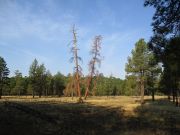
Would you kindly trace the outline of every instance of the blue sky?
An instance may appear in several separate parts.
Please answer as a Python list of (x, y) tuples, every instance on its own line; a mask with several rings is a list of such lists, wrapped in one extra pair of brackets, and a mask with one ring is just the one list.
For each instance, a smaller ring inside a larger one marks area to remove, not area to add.
[(52, 74), (54, 74), (59, 71), (64, 74), (71, 73), (73, 72), (73, 63), (68, 62), (71, 56), (68, 45), (72, 38), (71, 30), (74, 23), (77, 27), (78, 39), (78, 44), (80, 49), (79, 54), (83, 60), (82, 66), (84, 75), (88, 74), (88, 68), (87, 64), (90, 58), (89, 53), (94, 36), (98, 35), (102, 35), (103, 38), (102, 43), (102, 55), (104, 58), (101, 65), (100, 70), (104, 75), (108, 76), (111, 74), (116, 77), (125, 78), (125, 64), (129, 55), (134, 47), (135, 42), (142, 38), (144, 38), (147, 42), (152, 34), (151, 22), (154, 11), (152, 8), (147, 8), (143, 7), (144, 0), (0, 0), (0, 54), (6, 61), (11, 72), (11, 76), (14, 75), (14, 71), (17, 69), (21, 71), (24, 75), (28, 75), (29, 67), (35, 57), (41, 63), (45, 64), (46, 68), (50, 70)]

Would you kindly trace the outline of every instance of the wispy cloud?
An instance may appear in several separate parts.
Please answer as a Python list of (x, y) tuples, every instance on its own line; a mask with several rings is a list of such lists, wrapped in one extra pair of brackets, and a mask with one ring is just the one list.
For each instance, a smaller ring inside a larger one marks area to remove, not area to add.
[[(11, 62), (12, 71), (19, 64), (20, 66), (20, 61), (16, 62), (16, 58), (22, 58), (21, 63), (25, 63), (30, 64), (35, 57), (41, 62), (43, 62), (55, 72), (59, 69), (64, 73), (72, 72), (70, 71), (72, 65), (68, 63), (69, 57), (71, 57), (67, 44), (72, 40), (72, 36), (71, 32), (73, 23), (77, 25), (78, 43), (80, 49), (79, 54), (83, 59), (83, 68), (84, 74), (88, 74), (88, 67), (87, 65), (90, 58), (89, 54), (94, 36), (101, 34), (103, 36), (102, 47), (102, 55), (104, 58), (100, 70), (106, 75), (110, 75), (111, 73), (115, 76), (124, 78), (124, 66), (128, 56), (135, 42), (140, 38), (149, 35), (146, 28), (149, 24), (145, 25), (145, 28), (135, 24), (141, 24), (141, 20), (142, 16), (136, 16), (136, 19), (133, 15), (134, 11), (138, 15), (137, 9), (133, 9), (134, 5), (132, 1), (128, 3), (124, 2), (104, 0), (103, 1), (97, 0), (90, 1), (90, 0), (67, 0), (62, 1), (54, 0), (31, 0), (27, 1), (23, 0), (0, 0), (0, 46), (1, 48), (0, 53), (5, 56)], [(26, 68), (27, 69), (26, 65), (21, 65), (22, 70)], [(132, 10), (123, 6), (132, 6)], [(126, 13), (129, 13), (130, 17), (126, 16)]]
[[(45, 11), (42, 11), (37, 14), (36, 11), (33, 12), (30, 5), (23, 6), (16, 2), (12, 1), (3, 1), (5, 2), (1, 2), (0, 11), (0, 30), (1, 28), (0, 38), (7, 38), (11, 39), (16, 38), (31, 37), (35, 37), (40, 39), (46, 41), (56, 40), (65, 36), (67, 36), (67, 32), (72, 24), (73, 20), (75, 19), (72, 15), (67, 13), (57, 16), (57, 18), (53, 18), (47, 15), (46, 15)], [(56, 7), (51, 7), (52, 10)], [(53, 6), (53, 4), (50, 5)]]

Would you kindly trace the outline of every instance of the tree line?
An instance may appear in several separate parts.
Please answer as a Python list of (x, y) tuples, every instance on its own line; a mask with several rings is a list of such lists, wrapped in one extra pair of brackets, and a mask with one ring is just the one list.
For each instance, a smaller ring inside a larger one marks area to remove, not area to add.
[[(162, 94), (165, 92), (160, 90), (161, 75), (162, 71), (160, 65), (155, 62), (154, 55), (148, 48), (148, 46), (144, 39), (140, 39), (135, 45), (135, 49), (132, 50), (132, 56), (128, 57), (128, 61), (126, 65), (126, 70), (127, 74), (125, 80), (111, 76), (107, 77), (102, 74), (104, 73), (98, 73), (98, 76), (95, 70), (94, 66), (92, 72), (92, 65), (94, 61), (90, 61), (89, 67), (91, 76), (87, 75), (85, 76), (81, 75), (79, 82), (80, 87), (79, 88), (82, 95), (85, 95), (87, 92), (87, 84), (89, 90), (87, 95), (100, 96), (104, 96), (131, 95), (135, 95), (137, 96), (144, 91), (146, 95), (154, 95), (155, 91)], [(29, 76), (22, 76), (22, 73), (18, 70), (14, 71), (14, 76), (8, 78), (9, 70), (7, 67), (6, 63), (1, 56), (1, 64), (0, 62), (1, 68), (1, 95), (13, 95), (17, 96), (26, 95), (32, 95), (32, 97), (37, 96), (41, 97), (42, 96), (80, 96), (76, 88), (76, 82), (74, 78), (76, 78), (76, 73), (70, 74), (70, 73), (66, 76), (59, 72), (54, 75), (51, 74), (49, 70), (47, 70), (44, 64), (40, 64), (35, 58), (29, 68)], [(95, 57), (93, 55), (92, 60), (97, 60), (93, 58)], [(95, 49), (94, 45), (93, 50)]]
[[(36, 58), (32, 63), (29, 68), (29, 76), (22, 76), (22, 73), (18, 70), (14, 71), (14, 76), (10, 77), (8, 77), (9, 71), (7, 67), (7, 65), (5, 69), (3, 74), (1, 71), (1, 79), (1, 91), (1, 95), (12, 95), (17, 96), (28, 95), (32, 95), (32, 97), (37, 96), (41, 97), (42, 96), (72, 96), (72, 92), (74, 96), (78, 96), (78, 94), (75, 89), (74, 87), (68, 87), (70, 82), (71, 82), (73, 76), (74, 75), (69, 73), (67, 76), (63, 75), (62, 73), (58, 72), (54, 75), (51, 74), (49, 70), (46, 70), (45, 65), (38, 62)], [(123, 80), (110, 76), (111, 77), (106, 77), (101, 73), (99, 77), (97, 79), (97, 83), (96, 88), (89, 94), (91, 95), (104, 96), (121, 95), (125, 94), (123, 90)], [(82, 94), (85, 94), (86, 88), (86, 81), (88, 80), (88, 76), (85, 76), (81, 77), (81, 89), (80, 89)], [(0, 58), (3, 59), (1, 56)]]

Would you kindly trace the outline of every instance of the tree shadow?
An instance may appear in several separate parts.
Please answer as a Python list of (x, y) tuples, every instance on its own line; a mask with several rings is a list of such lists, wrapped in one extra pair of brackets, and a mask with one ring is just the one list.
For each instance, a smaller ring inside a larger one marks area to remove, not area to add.
[(94, 106), (87, 103), (82, 104), (74, 103), (57, 103), (53, 102), (49, 103), (37, 102), (30, 103), (32, 102), (6, 102), (0, 102), (0, 134), (5, 135), (17, 134), (19, 135), (23, 134), (30, 135), (53, 134), (68, 135), (78, 135), (83, 134), (81, 135), (90, 134), (109, 134), (118, 132), (122, 130), (122, 127), (118, 125), (122, 125), (123, 112), (121, 108), (109, 108), (98, 106)]
[[(157, 99), (154, 101), (153, 101), (150, 99), (145, 100), (145, 103), (134, 110), (137, 115), (137, 116), (133, 118), (134, 117), (130, 118), (133, 119), (137, 122), (137, 128), (145, 129), (154, 131), (156, 133), (160, 132), (160, 134), (167, 135), (179, 135), (180, 133), (180, 108), (175, 107), (175, 105), (166, 98), (161, 98), (163, 99)], [(131, 120), (132, 123), (133, 120)]]
[[(136, 108), (135, 110), (136, 116), (126, 116), (124, 110), (120, 107), (116, 108), (110, 107), (99, 106), (88, 103), (79, 104), (77, 103), (71, 103), (53, 102), (55, 101), (47, 102), (19, 102), (15, 101), (7, 102), (0, 102), (0, 134), (5, 135), (15, 135), (13, 134), (22, 135), (52, 135), (50, 134), (57, 135), (102, 135), (100, 134), (109, 135), (144, 135), (142, 134), (151, 135), (166, 135), (179, 135), (179, 120), (180, 116), (176, 114), (176, 117), (172, 116), (178, 110), (170, 111), (166, 111), (162, 108), (158, 109), (159, 105), (161, 101), (155, 101), (158, 107), (156, 107), (155, 103), (151, 103), (151, 101), (147, 100), (145, 104)], [(166, 106), (164, 102), (162, 100), (162, 105)]]

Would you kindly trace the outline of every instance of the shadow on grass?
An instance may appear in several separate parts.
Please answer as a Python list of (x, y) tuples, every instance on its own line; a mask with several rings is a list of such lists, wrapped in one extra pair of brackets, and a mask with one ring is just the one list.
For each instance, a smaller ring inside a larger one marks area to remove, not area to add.
[[(0, 103), (0, 134), (3, 135), (52, 135), (50, 134), (57, 135), (126, 135), (144, 135), (142, 134), (151, 135), (166, 135), (179, 135), (178, 122), (177, 120), (175, 125), (174, 122), (174, 117), (171, 116), (174, 111), (164, 112), (164, 109), (158, 109), (159, 105), (157, 100), (157, 108), (156, 103), (152, 103), (148, 101), (142, 106), (136, 108), (135, 111), (137, 115), (135, 116), (125, 116), (123, 108), (111, 108), (99, 106), (95, 106), (87, 103), (80, 104), (74, 103), (68, 103), (46, 102), (9, 102), (5, 101)], [(175, 115), (177, 116), (179, 121), (180, 116)]]
[(175, 105), (166, 98), (162, 99), (156, 99), (153, 103), (153, 101), (149, 99), (145, 100), (145, 104), (144, 104), (140, 106), (135, 109), (135, 113), (137, 114), (137, 118), (131, 118), (131, 121), (132, 123), (133, 119), (137, 119), (137, 128), (139, 127), (142, 129), (149, 129), (156, 132), (157, 133), (159, 132), (160, 135), (162, 134), (172, 135), (180, 135), (180, 108), (175, 107)]
[(10, 135), (33, 135), (50, 134), (71, 135), (75, 134), (79, 135), (92, 134), (109, 134), (121, 131), (120, 125), (122, 125), (122, 119), (123, 115), (121, 109), (109, 109), (109, 108), (93, 106), (88, 104), (66, 103), (45, 103), (41, 102), (41, 103), (37, 102), (33, 103), (13, 102), (0, 102), (0, 134), (5, 135), (9, 134)]

